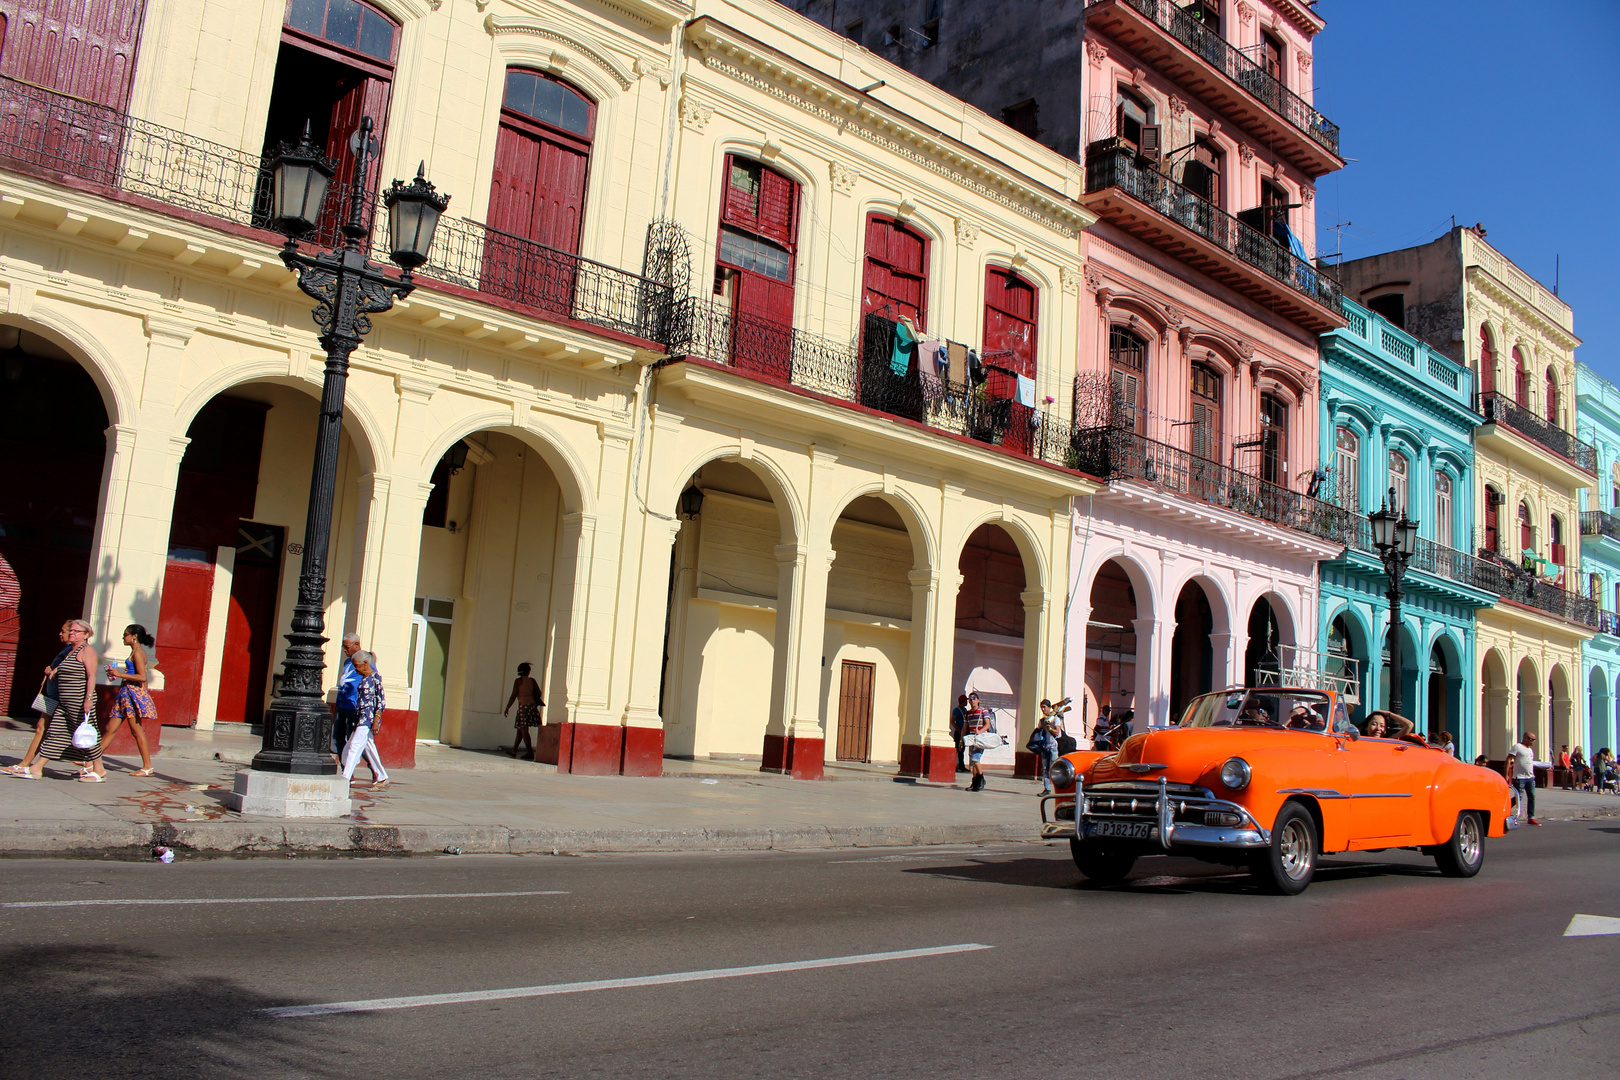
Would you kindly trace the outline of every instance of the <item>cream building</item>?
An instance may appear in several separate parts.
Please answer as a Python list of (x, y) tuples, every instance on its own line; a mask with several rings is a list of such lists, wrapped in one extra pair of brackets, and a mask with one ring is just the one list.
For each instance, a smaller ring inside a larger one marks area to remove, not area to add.
[(327, 596), (328, 635), (351, 629), (378, 652), (391, 709), (390, 754), (408, 759), (414, 737), (483, 748), (511, 740), (507, 695), (518, 662), (532, 663), (548, 704), (540, 755), (571, 771), (657, 774), (663, 756), (739, 755), (810, 778), (829, 760), (894, 762), (910, 774), (951, 775), (950, 704), (969, 686), (993, 696), (1013, 746), (1060, 675), (1072, 500), (1097, 488), (1075, 469), (1069, 419), (1081, 302), (1078, 166), (768, 0), (504, 3), (126, 0), (108, 25), (27, 25), (86, 43), (105, 67), (60, 64), (14, 27), (0, 63), (0, 273), (12, 408), (40, 438), (6, 443), (22, 482), (0, 502), (0, 550), (22, 584), (20, 671), (51, 649), (55, 624), (87, 610), (103, 642), (134, 620), (156, 631), (167, 722), (256, 721), (273, 690), (293, 595), (323, 357), (302, 295), (264, 227), (261, 157), (309, 125), (347, 177), (358, 117), (372, 115), (381, 137), (377, 178), (425, 173), (454, 200), (416, 293), (382, 316), (351, 364)]
[(1522, 731), (1536, 733), (1542, 755), (1581, 741), (1582, 646), (1600, 626), (1601, 607), (1580, 588), (1579, 492), (1597, 485), (1595, 449), (1576, 437), (1575, 335), (1571, 308), (1490, 245), (1481, 226), (1458, 228), (1429, 244), (1346, 263), (1341, 269), (1347, 293), (1426, 339), (1475, 372), (1476, 408), (1486, 422), (1476, 429), (1475, 521), (1483, 524), (1476, 541), (1479, 554), (1497, 569), (1487, 589), (1501, 596), (1496, 606), (1477, 610), (1475, 693), (1479, 693), (1477, 747), (1497, 761)]

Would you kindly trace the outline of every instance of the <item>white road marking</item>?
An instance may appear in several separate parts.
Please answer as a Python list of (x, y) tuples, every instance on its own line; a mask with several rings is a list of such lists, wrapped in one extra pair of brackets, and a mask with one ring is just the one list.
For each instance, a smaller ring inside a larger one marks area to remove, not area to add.
[(13, 908), (17, 909), (107, 906), (133, 906), (336, 902), (381, 900), (456, 899), (568, 895), (567, 891), (559, 890), (530, 891), (406, 894), (381, 894), (330, 896), (219, 898), (107, 899), (57, 900), (0, 903), (0, 908)]
[(929, 957), (990, 949), (987, 944), (965, 943), (956, 945), (845, 956), (803, 961), (682, 972), (660, 975), (586, 981), (479, 991), (360, 1000), (311, 1005), (268, 1008), (259, 1011), (275, 1017), (288, 1018), (401, 1009), (437, 1005), (547, 996), (603, 990), (657, 986)]
[(1565, 930), (1563, 936), (1592, 936), (1620, 934), (1620, 918), (1581, 914), (1575, 914)]

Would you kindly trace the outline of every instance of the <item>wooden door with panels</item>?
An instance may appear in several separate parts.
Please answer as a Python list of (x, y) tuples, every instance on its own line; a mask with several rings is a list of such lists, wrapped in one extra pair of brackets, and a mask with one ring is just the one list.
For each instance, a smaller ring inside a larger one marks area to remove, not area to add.
[(871, 762), (873, 706), (876, 666), (872, 663), (844, 660), (841, 667), (841, 673), (836, 757), (838, 761)]

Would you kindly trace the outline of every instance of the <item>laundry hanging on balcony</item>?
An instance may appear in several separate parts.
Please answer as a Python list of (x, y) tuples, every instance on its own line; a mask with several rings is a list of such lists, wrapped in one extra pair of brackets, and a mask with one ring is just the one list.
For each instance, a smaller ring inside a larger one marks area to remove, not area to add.
[(890, 360), (890, 371), (897, 376), (905, 376), (909, 371), (912, 359), (916, 352), (917, 338), (911, 327), (905, 321), (896, 322), (894, 329), (894, 342)]
[(1016, 377), (1016, 398), (1019, 404), (1033, 409), (1035, 405), (1035, 385), (1034, 380), (1019, 373)]

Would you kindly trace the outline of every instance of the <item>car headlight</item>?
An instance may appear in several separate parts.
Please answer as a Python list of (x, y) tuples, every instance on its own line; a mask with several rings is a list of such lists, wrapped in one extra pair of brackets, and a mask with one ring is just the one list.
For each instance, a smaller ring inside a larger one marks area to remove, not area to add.
[(1236, 791), (1244, 789), (1249, 783), (1251, 778), (1251, 768), (1242, 758), (1234, 757), (1227, 760), (1222, 766), (1220, 772), (1220, 779), (1227, 788)]
[(1049, 770), (1049, 778), (1054, 786), (1060, 788), (1066, 788), (1074, 785), (1077, 773), (1073, 763), (1066, 759), (1058, 758), (1051, 766)]

